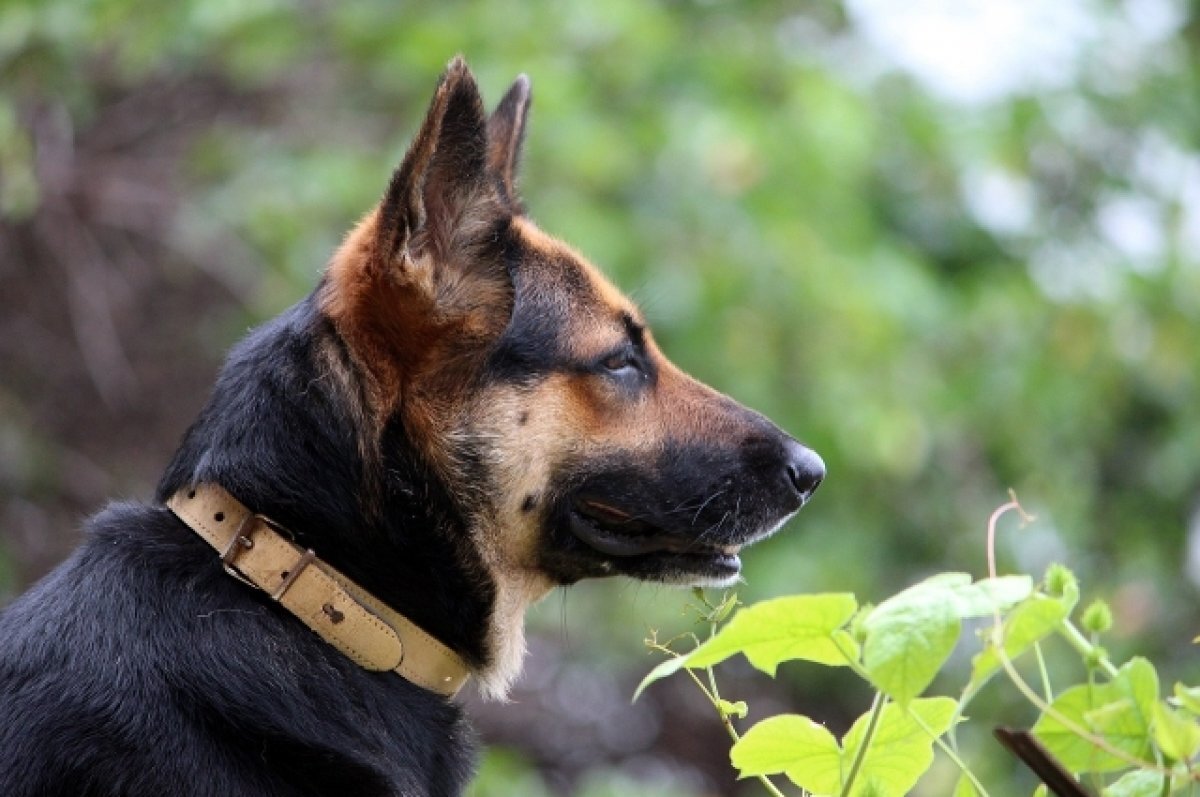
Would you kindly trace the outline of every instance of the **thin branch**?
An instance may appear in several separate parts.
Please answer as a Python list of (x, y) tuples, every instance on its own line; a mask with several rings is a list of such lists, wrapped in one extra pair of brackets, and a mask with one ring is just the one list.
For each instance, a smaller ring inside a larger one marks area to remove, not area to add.
[(849, 797), (855, 780), (861, 767), (874, 736), (886, 699), (882, 691), (877, 691), (874, 698), (868, 723), (853, 762), (838, 797)]

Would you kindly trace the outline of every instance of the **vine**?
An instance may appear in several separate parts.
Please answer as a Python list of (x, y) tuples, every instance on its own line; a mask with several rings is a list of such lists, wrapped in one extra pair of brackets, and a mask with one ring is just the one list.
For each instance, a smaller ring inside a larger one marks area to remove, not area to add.
[[(954, 797), (992, 797), (962, 757), (955, 732), (969, 704), (995, 675), (1002, 674), (1039, 713), (1029, 731), (998, 728), (995, 735), (1042, 778), (1041, 794), (1048, 788), (1061, 797), (1087, 797), (1090, 786), (1105, 797), (1162, 797), (1200, 794), (1200, 688), (1177, 683), (1164, 699), (1155, 665), (1141, 656), (1116, 666), (1098, 641), (1112, 626), (1111, 610), (1097, 599), (1073, 619), (1081, 596), (1077, 579), (1064, 565), (1052, 565), (1037, 584), (1029, 575), (998, 575), (994, 548), (998, 523), (1007, 512), (1017, 512), (1023, 524), (1033, 520), (1010, 492), (1011, 500), (991, 513), (987, 533), (988, 576), (979, 580), (958, 572), (936, 574), (870, 607), (848, 593), (795, 594), (741, 607), (734, 593), (714, 603), (696, 589), (705, 639), (688, 633), (662, 644), (653, 632), (646, 644), (667, 657), (640, 682), (634, 700), (653, 683), (683, 670), (710, 702), (732, 741), (730, 761), (741, 777), (756, 777), (769, 794), (782, 797), (785, 790), (772, 779), (781, 775), (807, 797), (903, 797), (933, 764), (935, 747), (961, 770)], [(721, 697), (713, 666), (735, 655), (742, 655), (755, 667), (773, 678), (780, 663), (797, 660), (852, 670), (875, 690), (870, 706), (839, 740), (818, 721), (797, 713), (767, 717), (740, 733), (734, 722), (747, 718), (747, 703)], [(992, 618), (962, 692), (956, 697), (924, 694), (958, 643), (964, 620)], [(1041, 646), (1058, 638), (1081, 659), (1086, 679), (1055, 690)], [(1035, 660), (1041, 692), (1024, 679), (1014, 662), (1029, 655)], [(678, 652), (682, 640), (690, 640), (690, 651)]]

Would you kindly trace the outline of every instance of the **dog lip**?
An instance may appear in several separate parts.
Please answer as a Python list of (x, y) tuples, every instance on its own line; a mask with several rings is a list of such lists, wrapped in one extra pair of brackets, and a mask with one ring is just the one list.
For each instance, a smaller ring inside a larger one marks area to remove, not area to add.
[(741, 548), (740, 544), (711, 544), (664, 531), (637, 519), (625, 512), (610, 505), (590, 499), (580, 499), (569, 513), (569, 528), (574, 536), (598, 552), (617, 557), (629, 557), (653, 554), (672, 554), (702, 557), (736, 558)]
[(623, 557), (635, 556), (658, 552), (669, 549), (672, 541), (663, 534), (623, 534), (615, 532), (606, 527), (599, 519), (590, 514), (575, 510), (570, 513), (570, 530), (572, 534), (593, 549), (612, 556)]
[(729, 554), (715, 548), (685, 553), (671, 553), (661, 552), (644, 557), (656, 571), (653, 579), (692, 586), (728, 586), (741, 572), (742, 562), (737, 554)]

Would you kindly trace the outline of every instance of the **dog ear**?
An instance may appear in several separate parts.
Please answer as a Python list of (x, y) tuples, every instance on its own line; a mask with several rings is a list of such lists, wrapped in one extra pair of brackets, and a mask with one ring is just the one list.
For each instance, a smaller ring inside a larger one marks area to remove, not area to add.
[(376, 232), (377, 253), (385, 265), (398, 264), (402, 269), (424, 254), (447, 260), (456, 242), (454, 238), (471, 229), (472, 211), (486, 205), (489, 193), (495, 190), (486, 181), (488, 139), (485, 112), (476, 81), (463, 59), (459, 55), (451, 61), (442, 75), (422, 125), (400, 166), (394, 173), (379, 209)]
[(516, 188), (516, 177), (531, 99), (530, 79), (522, 73), (514, 82), (489, 118), (487, 124), (488, 151), (487, 162), (489, 171), (498, 182), (503, 199), (515, 207), (519, 207), (519, 200)]

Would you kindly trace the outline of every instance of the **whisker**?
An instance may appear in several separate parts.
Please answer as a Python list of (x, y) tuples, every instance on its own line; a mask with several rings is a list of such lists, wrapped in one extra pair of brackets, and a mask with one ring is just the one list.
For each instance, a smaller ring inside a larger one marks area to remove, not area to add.
[(698, 507), (692, 518), (692, 524), (694, 524), (703, 510), (714, 500), (725, 492), (725, 490), (720, 490), (709, 497)]

